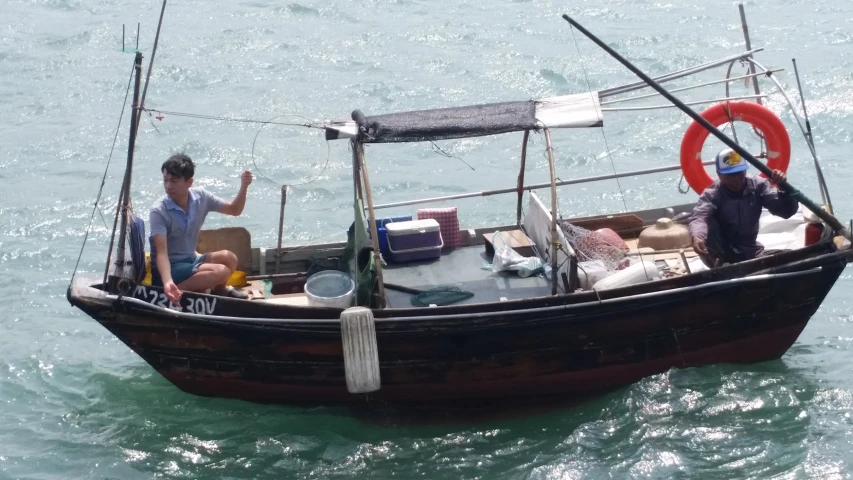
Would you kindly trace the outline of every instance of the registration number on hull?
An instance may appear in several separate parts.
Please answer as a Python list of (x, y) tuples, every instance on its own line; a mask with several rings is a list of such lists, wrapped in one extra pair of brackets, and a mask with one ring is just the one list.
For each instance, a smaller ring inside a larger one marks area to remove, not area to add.
[(206, 315), (210, 315), (214, 313), (216, 306), (216, 298), (191, 298), (187, 297), (181, 298), (181, 305), (175, 305), (168, 299), (164, 293), (156, 290), (147, 288), (143, 285), (139, 285), (134, 292), (134, 297), (141, 300), (146, 301), (151, 304), (163, 308), (167, 308), (179, 312), (183, 312)]

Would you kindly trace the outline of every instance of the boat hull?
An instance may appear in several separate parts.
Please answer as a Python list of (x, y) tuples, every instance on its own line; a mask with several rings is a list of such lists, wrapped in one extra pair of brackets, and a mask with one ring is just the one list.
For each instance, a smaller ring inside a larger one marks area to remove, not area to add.
[[(72, 302), (87, 312), (182, 391), (198, 395), (281, 403), (364, 403), (366, 397), (378, 401), (423, 403), (492, 400), (548, 396), (581, 397), (622, 386), (669, 369), (723, 363), (752, 363), (780, 358), (794, 343), (851, 258), (839, 251), (791, 262), (764, 259), (737, 268), (758, 270), (759, 276), (726, 279), (717, 270), (672, 281), (603, 293), (548, 297), (503, 305), (377, 312), (376, 328), (382, 388), (368, 395), (352, 395), (346, 389), (340, 328), (336, 310), (327, 309), (288, 309), (259, 306), (239, 321), (231, 316), (246, 303), (219, 298), (212, 315), (196, 315), (146, 308), (140, 300), (158, 296), (155, 289), (137, 287), (135, 302), (105, 296), (68, 293)], [(194, 310), (210, 307), (210, 296), (186, 294)], [(773, 270), (760, 270), (775, 262)]]

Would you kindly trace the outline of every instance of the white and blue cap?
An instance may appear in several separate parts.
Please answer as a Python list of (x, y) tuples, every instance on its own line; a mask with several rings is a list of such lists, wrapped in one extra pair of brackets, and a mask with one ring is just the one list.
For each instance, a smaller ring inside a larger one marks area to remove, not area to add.
[(716, 155), (716, 169), (719, 174), (732, 174), (742, 172), (748, 170), (749, 164), (742, 158), (743, 157), (732, 149), (726, 148)]

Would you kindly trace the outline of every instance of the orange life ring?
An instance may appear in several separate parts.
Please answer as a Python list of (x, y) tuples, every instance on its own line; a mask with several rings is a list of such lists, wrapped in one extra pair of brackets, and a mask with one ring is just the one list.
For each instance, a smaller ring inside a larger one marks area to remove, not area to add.
[[(762, 132), (766, 140), (768, 160), (767, 166), (771, 169), (787, 170), (790, 160), (791, 149), (790, 138), (782, 121), (770, 110), (757, 103), (743, 101), (739, 102), (726, 102), (715, 105), (702, 112), (701, 116), (711, 124), (718, 127), (728, 122), (732, 119), (749, 123)], [(694, 120), (686, 131), (681, 144), (680, 155), (680, 164), (686, 180), (693, 190), (700, 194), (714, 182), (706, 171), (701, 158), (702, 148), (710, 132)]]

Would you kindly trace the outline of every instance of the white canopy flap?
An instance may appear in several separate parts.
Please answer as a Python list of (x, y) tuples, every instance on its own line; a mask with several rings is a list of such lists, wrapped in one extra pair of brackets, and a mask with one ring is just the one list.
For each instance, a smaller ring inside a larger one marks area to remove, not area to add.
[(592, 92), (539, 99), (535, 100), (535, 117), (545, 128), (580, 128), (597, 127), (603, 125), (603, 113), (601, 109), (598, 91)]

